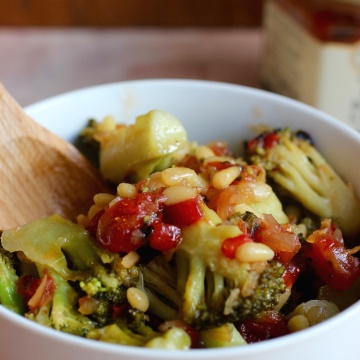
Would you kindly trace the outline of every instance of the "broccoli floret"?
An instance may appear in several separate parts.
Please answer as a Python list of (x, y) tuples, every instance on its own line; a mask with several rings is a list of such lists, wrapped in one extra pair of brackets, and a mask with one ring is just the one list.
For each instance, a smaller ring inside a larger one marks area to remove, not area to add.
[[(225, 323), (231, 323), (254, 317), (263, 310), (268, 310), (272, 309), (278, 304), (280, 295), (285, 291), (285, 286), (281, 277), (283, 273), (284, 269), (280, 263), (275, 261), (270, 263), (260, 275), (255, 288), (248, 297), (243, 295), (240, 287), (231, 287), (235, 284), (227, 285), (229, 279), (224, 278), (220, 275), (207, 271), (204, 277), (202, 272), (198, 272), (199, 268), (205, 265), (199, 263), (195, 264), (198, 260), (191, 259), (189, 278), (188, 282), (198, 282), (203, 285), (193, 289), (200, 297), (196, 306), (191, 303), (191, 297), (185, 295), (185, 305), (182, 310), (184, 312), (185, 320), (192, 324), (197, 328), (210, 328), (214, 326), (220, 326)], [(248, 278), (257, 277), (258, 275), (256, 270), (248, 272)], [(211, 281), (213, 289), (210, 294), (205, 285)]]
[(189, 335), (182, 329), (174, 327), (168, 330), (163, 334), (155, 331), (150, 328), (147, 334), (139, 334), (129, 330), (128, 328), (120, 326), (116, 324), (112, 324), (102, 328), (93, 330), (89, 332), (87, 337), (90, 339), (117, 344), (151, 348), (162, 349), (169, 349), (186, 350), (190, 348), (191, 342)]
[[(229, 231), (236, 231), (237, 227), (229, 225), (212, 226), (204, 222), (193, 226), (186, 229), (183, 241), (180, 246), (179, 269), (188, 269), (184, 290), (184, 304), (181, 310), (184, 315), (184, 319), (198, 328), (206, 328), (214, 326), (219, 326), (225, 323), (232, 323), (240, 319), (251, 318), (263, 310), (270, 310), (278, 303), (280, 295), (286, 290), (282, 277), (284, 270), (283, 266), (277, 262), (263, 262), (245, 263), (226, 257), (221, 251), (221, 243), (227, 238), (236, 237)], [(195, 245), (193, 241), (194, 238), (201, 239)], [(180, 277), (184, 276), (184, 272)]]
[(2, 235), (1, 239), (3, 247), (10, 252), (22, 252), (29, 261), (54, 270), (67, 280), (83, 280), (92, 275), (99, 273), (105, 273), (104, 266), (114, 260), (115, 255), (107, 252), (98, 246), (94, 240), (82, 227), (67, 220), (58, 215), (54, 215), (36, 220), (29, 223), (13, 229), (5, 230)]
[[(129, 287), (142, 287), (143, 282), (140, 270), (135, 266), (128, 268), (122, 266), (120, 256), (107, 252), (98, 246), (93, 238), (81, 227), (57, 215), (36, 220), (17, 228), (4, 231), (2, 235), (2, 244), (6, 250), (14, 254), (18, 252), (30, 262), (36, 265), (39, 278), (43, 278), (45, 270), (55, 283), (55, 289), (51, 302), (29, 310), (26, 316), (38, 322), (56, 329), (79, 335), (84, 335), (91, 329), (108, 324), (112, 321), (113, 309), (127, 302), (126, 291)], [(81, 299), (82, 305), (78, 305)]]
[(176, 288), (177, 285), (175, 268), (161, 256), (157, 256), (146, 265), (142, 265), (141, 269), (144, 276), (144, 281), (149, 300), (150, 300), (150, 310), (154, 315), (158, 316), (164, 320), (174, 320), (177, 316), (177, 309), (181, 308), (182, 301), (181, 294), (179, 294)]
[(285, 189), (306, 208), (321, 218), (332, 218), (347, 236), (356, 236), (360, 231), (360, 221), (358, 215), (360, 211), (360, 203), (356, 198), (351, 187), (347, 185), (333, 169), (314, 146), (309, 136), (304, 136), (304, 132), (292, 133), (288, 128), (264, 133), (247, 143), (248, 161), (252, 163), (264, 166), (269, 176), (278, 184)]
[(79, 297), (77, 292), (72, 287), (69, 282), (65, 280), (54, 271), (50, 272), (50, 274), (55, 282), (56, 288), (52, 299), (50, 315), (50, 322), (51, 326), (58, 330), (77, 335), (84, 336), (87, 332), (95, 327), (96, 323), (91, 320), (86, 316), (82, 314), (77, 310)]
[(16, 260), (14, 255), (5, 251), (5, 250), (0, 247), (0, 304), (19, 314), (23, 314), (25, 310), (25, 304), (23, 299), (17, 291), (17, 286), (18, 276), (16, 273), (14, 265)]
[(94, 340), (123, 345), (135, 346), (140, 347), (144, 346), (147, 341), (151, 339), (151, 337), (147, 338), (142, 335), (136, 334), (130, 331), (126, 328), (124, 329), (114, 323), (91, 331), (87, 334), (87, 338)]
[(127, 303), (127, 288), (135, 287), (143, 290), (143, 279), (141, 271), (136, 265), (129, 268), (123, 268), (117, 261), (112, 266), (111, 270), (106, 273), (98, 274), (99, 277), (90, 277), (79, 284), (81, 289), (89, 298), (94, 299), (96, 304), (89, 316), (99, 324), (106, 325), (113, 321), (114, 313), (114, 307), (118, 307)]
[(87, 335), (88, 338), (108, 342), (125, 345), (142, 346), (153, 337), (157, 334), (147, 324), (148, 318), (145, 313), (136, 309), (127, 312), (126, 316), (119, 318), (114, 322), (90, 331)]
[(94, 139), (100, 143), (99, 165), (102, 176), (111, 182), (117, 184), (127, 178), (137, 181), (146, 177), (153, 172), (164, 169), (172, 164), (172, 158), (175, 152), (187, 145), (187, 135), (185, 130), (177, 118), (166, 112), (157, 110), (153, 110), (145, 114), (137, 117), (134, 124), (128, 126), (115, 123), (114, 119), (110, 117), (105, 118), (103, 122), (99, 123), (92, 121), (88, 127), (84, 129), (82, 133), (83, 141), (90, 141)]
[[(154, 312), (165, 320), (167, 315), (174, 317), (170, 310), (177, 312), (177, 317), (199, 330), (207, 329), (244, 319), (255, 317), (260, 311), (273, 309), (278, 303), (281, 294), (285, 292), (285, 287), (282, 276), (285, 267), (277, 261), (262, 261), (251, 263), (244, 263), (234, 259), (230, 259), (221, 253), (221, 244), (226, 238), (238, 236), (240, 230), (237, 226), (225, 225), (215, 226), (201, 221), (184, 229), (183, 239), (170, 262), (164, 263), (163, 268), (172, 266), (172, 270), (164, 272), (154, 270), (153, 265), (143, 268), (145, 286), (153, 296), (149, 296), (150, 304), (150, 312)], [(166, 257), (157, 258), (157, 262), (167, 262)], [(166, 310), (162, 316), (162, 308)], [(171, 274), (177, 274), (174, 279)], [(158, 263), (156, 269), (160, 267)]]
[(87, 125), (77, 139), (75, 139), (75, 145), (80, 152), (89, 160), (96, 169), (99, 169), (100, 165), (99, 161), (100, 151), (100, 143), (94, 138), (94, 134), (109, 131), (115, 127), (115, 120), (111, 117), (105, 117), (102, 123), (98, 123), (95, 119), (90, 119)]
[(163, 332), (155, 330), (148, 325), (148, 316), (143, 312), (136, 309), (132, 309), (127, 316), (117, 320), (115, 323), (90, 331), (87, 335), (88, 338), (117, 344), (163, 349), (176, 349), (185, 350), (190, 348), (191, 342), (190, 337), (184, 329), (177, 327), (173, 327)]
[[(36, 295), (28, 301), (28, 306), (33, 300), (35, 296), (37, 299), (30, 309), (24, 314), (26, 318), (48, 327), (64, 332), (81, 336), (85, 336), (87, 332), (97, 326), (94, 322), (78, 311), (78, 294), (68, 281), (64, 280), (57, 272), (45, 267), (38, 265), (38, 273), (42, 285), (44, 278), (47, 285), (42, 289), (42, 293), (37, 296)], [(43, 286), (39, 285), (38, 290)]]

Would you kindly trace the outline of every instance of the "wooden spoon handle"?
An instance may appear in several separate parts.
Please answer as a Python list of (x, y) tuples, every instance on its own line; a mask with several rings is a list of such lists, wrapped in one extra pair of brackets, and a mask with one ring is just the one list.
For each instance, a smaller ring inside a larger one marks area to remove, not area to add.
[(94, 194), (108, 191), (107, 187), (96, 170), (75, 147), (55, 135), (38, 124), (29, 117), (0, 83), (0, 208), (0, 229), (6, 229), (20, 225), (40, 217), (57, 213), (74, 221), (79, 213), (86, 213), (92, 202)]

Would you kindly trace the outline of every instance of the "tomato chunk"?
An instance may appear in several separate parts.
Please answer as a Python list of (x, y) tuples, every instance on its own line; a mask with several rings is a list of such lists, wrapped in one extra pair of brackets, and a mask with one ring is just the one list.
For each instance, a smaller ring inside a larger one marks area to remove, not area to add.
[(253, 343), (257, 342), (271, 339), (279, 337), (285, 335), (289, 333), (286, 320), (284, 316), (274, 311), (268, 311), (263, 313), (260, 319), (249, 319), (236, 324), (236, 326), (240, 333), (246, 341), (248, 343)]
[(134, 251), (146, 243), (148, 234), (146, 230), (153, 221), (157, 220), (161, 213), (161, 208), (163, 200), (160, 194), (156, 193), (147, 192), (137, 194), (136, 198), (124, 198), (105, 210), (99, 217), (97, 225), (96, 238), (99, 244), (108, 250), (117, 253)]
[[(90, 222), (87, 228), (91, 235), (95, 236), (99, 244), (109, 251), (119, 253), (127, 253), (138, 249), (143, 246), (148, 245), (153, 248), (160, 251), (167, 251), (176, 247), (181, 240), (181, 229), (175, 224), (170, 224), (163, 220), (164, 202), (165, 198), (158, 192), (146, 192), (142, 193), (138, 193), (135, 198), (125, 198), (120, 200), (110, 207), (99, 212)], [(194, 221), (203, 214), (198, 214), (195, 207), (188, 206), (185, 208), (190, 209), (190, 213), (180, 213), (179, 217), (173, 218), (182, 225), (185, 221)], [(189, 216), (190, 220), (184, 216)], [(175, 216), (175, 212), (171, 215)]]
[(280, 136), (278, 133), (274, 132), (264, 132), (258, 136), (253, 139), (250, 140), (247, 145), (247, 148), (250, 153), (256, 153), (258, 148), (265, 149), (269, 149), (273, 147), (278, 144), (280, 140)]
[(290, 263), (285, 266), (285, 270), (283, 274), (283, 277), (285, 285), (288, 286), (288, 287), (293, 285), (297, 279), (300, 273), (300, 268), (294, 264), (292, 263)]
[(56, 285), (51, 275), (45, 272), (43, 278), (36, 277), (32, 275), (26, 275), (22, 276), (18, 279), (17, 286), (17, 291), (23, 298), (27, 303), (30, 310), (33, 311), (38, 307), (45, 305), (51, 300), (56, 289)]
[(152, 228), (151, 233), (149, 237), (149, 243), (152, 248), (161, 251), (167, 251), (172, 249), (176, 247), (181, 240), (181, 229), (174, 225), (164, 223), (160, 221), (155, 221), (157, 222), (152, 223), (151, 228)]
[(341, 290), (345, 290), (351, 286), (360, 273), (360, 265), (358, 259), (350, 255), (348, 255), (344, 248), (329, 238), (324, 238), (311, 245), (309, 255), (312, 260), (312, 264), (318, 276), (331, 287)]
[(171, 205), (164, 207), (163, 214), (164, 222), (180, 227), (188, 226), (195, 223), (200, 220), (203, 216), (200, 206), (200, 202), (201, 200), (199, 196), (195, 198), (191, 198), (181, 202)]
[(35, 293), (41, 281), (41, 279), (32, 275), (24, 275), (19, 278), (17, 283), (18, 289), (17, 288), (18, 293), (22, 296), (25, 301), (29, 301)]
[(299, 238), (296, 234), (292, 232), (287, 230), (284, 226), (278, 223), (272, 215), (268, 214), (264, 214), (264, 216), (259, 226), (255, 232), (254, 237), (255, 241), (263, 243), (271, 248), (277, 255), (282, 263), (286, 265), (292, 260), (295, 255), (299, 250), (301, 246)]
[(312, 261), (312, 266), (314, 269), (316, 274), (327, 284), (331, 287), (340, 290), (346, 290), (353, 284), (360, 274), (360, 262), (358, 258), (352, 255), (346, 250), (342, 238), (339, 239), (339, 230), (331, 223), (323, 221), (321, 229), (315, 231), (308, 239), (309, 242), (306, 248), (306, 252)]
[(222, 253), (227, 257), (233, 259), (231, 258), (235, 258), (236, 249), (241, 245), (247, 242), (251, 242), (253, 241), (249, 236), (245, 234), (242, 234), (238, 236), (233, 238), (228, 238), (223, 241), (221, 248)]

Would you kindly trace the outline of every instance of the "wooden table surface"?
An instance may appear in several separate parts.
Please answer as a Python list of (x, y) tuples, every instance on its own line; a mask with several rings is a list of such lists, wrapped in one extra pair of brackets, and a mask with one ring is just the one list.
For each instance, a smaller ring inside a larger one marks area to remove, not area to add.
[(228, 29), (202, 28), (114, 28), (107, 29), (89, 28), (8, 28), (0, 28), (0, 80), (22, 106), (65, 92), (88, 86), (111, 82), (138, 79), (161, 78), (182, 78), (221, 81), (255, 87), (259, 87), (259, 70), (262, 48), (262, 31), (256, 28), (232, 28)]

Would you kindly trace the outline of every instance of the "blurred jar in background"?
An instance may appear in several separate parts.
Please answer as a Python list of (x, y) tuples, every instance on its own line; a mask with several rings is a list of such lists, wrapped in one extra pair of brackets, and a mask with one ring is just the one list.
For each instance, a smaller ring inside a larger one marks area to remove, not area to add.
[(302, 101), (318, 108), (346, 123), (360, 130), (360, 0), (266, 0), (264, 14), (265, 46), (261, 74), (262, 82), (265, 88)]

